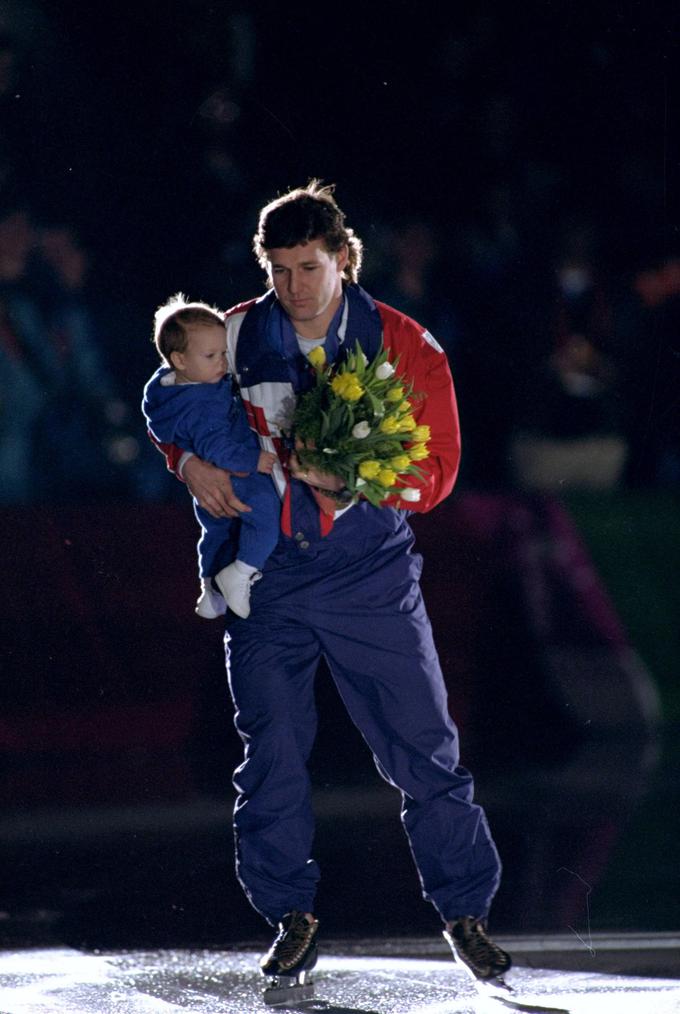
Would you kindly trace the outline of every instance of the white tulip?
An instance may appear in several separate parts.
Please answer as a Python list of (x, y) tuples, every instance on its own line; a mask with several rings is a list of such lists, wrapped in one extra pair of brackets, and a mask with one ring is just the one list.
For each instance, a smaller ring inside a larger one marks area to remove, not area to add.
[(421, 490), (410, 487), (401, 490), (399, 495), (402, 500), (410, 502), (418, 502), (421, 497)]
[(354, 425), (352, 429), (352, 436), (357, 439), (361, 439), (365, 438), (370, 434), (371, 430), (369, 423), (364, 420)]
[(376, 368), (375, 375), (377, 379), (382, 380), (389, 379), (394, 374), (395, 370), (394, 366), (386, 360)]
[(357, 478), (355, 485), (358, 488), (366, 484), (365, 480), (362, 477)]

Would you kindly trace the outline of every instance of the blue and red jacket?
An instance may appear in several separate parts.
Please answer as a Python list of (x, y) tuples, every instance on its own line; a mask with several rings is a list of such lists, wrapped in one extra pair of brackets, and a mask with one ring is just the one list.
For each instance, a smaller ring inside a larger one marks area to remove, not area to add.
[[(385, 502), (391, 507), (418, 512), (429, 511), (452, 491), (460, 461), (460, 432), (454, 387), (446, 355), (429, 332), (415, 321), (391, 307), (373, 300), (358, 284), (345, 286), (345, 309), (339, 330), (340, 346), (337, 362), (359, 342), (370, 361), (377, 353), (382, 342), (391, 362), (397, 362), (397, 373), (424, 397), (416, 402), (413, 413), (418, 425), (430, 426), (429, 457), (420, 463), (422, 477), (408, 476), (403, 484), (420, 489), (420, 501), (405, 501), (395, 495)], [(284, 534), (289, 535), (298, 527), (294, 501), (307, 500), (304, 513), (308, 523), (310, 492), (304, 483), (290, 481), (286, 466), (287, 452), (284, 436), (290, 425), (296, 398), (296, 383), (290, 360), (285, 356), (277, 329), (272, 325), (276, 296), (271, 290), (260, 298), (236, 305), (225, 313), (229, 369), (238, 381), (250, 426), (258, 435), (262, 449), (277, 451), (281, 466), (275, 469), (274, 478), (283, 501), (282, 526)], [(176, 471), (182, 453), (179, 448), (160, 444), (171, 470)], [(333, 524), (333, 517), (316, 506), (320, 536), (328, 534)]]

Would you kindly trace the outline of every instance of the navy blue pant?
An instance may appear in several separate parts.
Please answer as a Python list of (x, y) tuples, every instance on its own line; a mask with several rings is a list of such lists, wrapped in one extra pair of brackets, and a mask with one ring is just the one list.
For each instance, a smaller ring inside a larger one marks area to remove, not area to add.
[(213, 576), (236, 558), (260, 570), (277, 544), (280, 532), (281, 501), (269, 474), (253, 473), (246, 476), (231, 476), (234, 493), (245, 503), (252, 507), (251, 512), (244, 512), (236, 519), (212, 517), (194, 501), (194, 511), (201, 527), (201, 535), (198, 543), (199, 573), (202, 578)]
[(315, 738), (316, 724), (313, 682), (320, 657), (324, 656), (349, 714), (370, 747), (380, 774), (403, 793), (402, 818), (425, 895), (446, 920), (462, 914), (486, 915), (500, 879), (500, 862), (482, 809), (473, 802), (472, 775), (459, 764), (458, 734), (447, 710), (447, 696), (419, 586), (421, 557), (411, 552), (413, 535), (403, 515), (391, 509), (378, 510), (364, 503), (339, 518), (328, 538), (309, 543), (301, 532), (294, 539), (282, 538), (265, 566), (263, 580), (253, 587), (249, 620), (232, 620), (225, 639), (231, 692), (236, 709), (235, 722), (245, 747), (244, 761), (233, 775), (238, 794), (234, 819), (238, 877), (252, 905), (273, 924), (291, 909), (313, 911), (319, 870), (311, 855), (314, 824), (306, 764)]

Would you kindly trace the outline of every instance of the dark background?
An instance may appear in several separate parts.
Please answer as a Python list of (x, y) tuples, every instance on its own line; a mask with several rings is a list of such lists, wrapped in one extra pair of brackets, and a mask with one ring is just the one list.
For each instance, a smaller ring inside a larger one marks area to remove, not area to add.
[[(194, 524), (185, 492), (147, 445), (138, 408), (141, 387), (157, 363), (149, 338), (154, 308), (178, 289), (224, 308), (263, 289), (249, 244), (262, 203), (314, 176), (337, 184), (338, 200), (366, 247), (364, 282), (370, 291), (427, 324), (447, 350), (459, 393), (465, 448), (458, 494), (416, 526), (426, 562), (424, 584), (469, 765), (494, 826), (507, 870), (495, 917), (504, 930), (670, 929), (677, 927), (677, 781), (680, 428), (678, 424), (678, 25), (672, 8), (634, 2), (343, 6), (207, 3), (115, 5), (0, 3), (0, 306), (5, 314), (0, 351), (0, 436), (17, 435), (22, 406), (36, 405), (20, 434), (31, 469), (20, 489), (0, 475), (3, 602), (0, 834), (7, 876), (0, 904), (8, 940), (66, 939), (77, 944), (232, 941), (263, 931), (234, 886), (229, 843), (230, 770), (240, 753), (223, 684), (221, 632), (194, 618)], [(382, 786), (323, 673), (318, 690), (323, 722), (313, 767), (318, 794), (325, 925), (335, 933), (432, 932), (397, 825), (398, 801)], [(626, 451), (626, 464), (605, 484), (585, 479), (533, 487), (519, 472), (512, 440), (526, 432), (560, 442), (613, 436)], [(561, 357), (575, 333), (588, 339), (581, 394), (562, 386)], [(560, 283), (565, 267), (588, 273), (586, 289), (575, 296)], [(404, 265), (417, 266), (415, 287), (402, 277)]]
[[(508, 482), (505, 442), (515, 426), (552, 424), (544, 370), (563, 329), (556, 279), (562, 266), (587, 266), (592, 283), (589, 338), (617, 375), (606, 408), (607, 424), (623, 430), (630, 445), (629, 482), (657, 484), (663, 427), (679, 428), (672, 390), (677, 377), (677, 334), (678, 192), (677, 15), (671, 6), (616, 2), (579, 5), (560, 3), (437, 5), (350, 5), (338, 13), (316, 5), (188, 3), (159, 10), (155, 3), (102, 9), (72, 1), (56, 12), (49, 4), (4, 4), (1, 22), (12, 55), (0, 108), (5, 212), (20, 206), (37, 230), (38, 251), (29, 258), (29, 277), (48, 301), (51, 281), (40, 247), (41, 231), (67, 225), (86, 262), (79, 285), (91, 316), (90, 331), (111, 388), (137, 413), (139, 390), (156, 360), (146, 343), (153, 309), (177, 290), (224, 307), (261, 291), (262, 278), (249, 249), (258, 210), (266, 200), (315, 176), (337, 184), (338, 199), (366, 246), (365, 285), (425, 321), (448, 351), (455, 371), (467, 439), (463, 474), (477, 485)], [(424, 297), (408, 297), (394, 280), (400, 263), (415, 256), (413, 226), (425, 231)], [(154, 481), (126, 475), (109, 484), (108, 495), (148, 492)], [(649, 304), (649, 284), (669, 262), (676, 272), (659, 302)], [(34, 482), (31, 497), (44, 497), (44, 485)], [(69, 478), (53, 480), (69, 494)]]

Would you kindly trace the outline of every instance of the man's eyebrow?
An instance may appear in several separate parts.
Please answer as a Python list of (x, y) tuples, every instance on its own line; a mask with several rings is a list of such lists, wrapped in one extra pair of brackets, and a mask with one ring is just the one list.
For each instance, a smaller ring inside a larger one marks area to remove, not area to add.
[[(319, 262), (314, 259), (298, 262), (295, 264), (291, 267), (299, 266), (304, 267), (313, 266), (317, 266)], [(271, 261), (271, 268), (283, 268), (288, 269), (288, 265), (286, 265), (276, 261)]]

